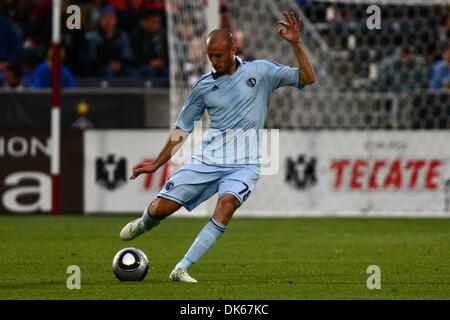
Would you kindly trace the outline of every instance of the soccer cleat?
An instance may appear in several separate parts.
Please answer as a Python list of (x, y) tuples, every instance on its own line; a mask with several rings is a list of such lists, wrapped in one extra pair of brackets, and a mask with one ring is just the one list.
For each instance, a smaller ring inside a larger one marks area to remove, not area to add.
[(141, 217), (130, 222), (121, 230), (120, 235), (120, 239), (124, 241), (127, 241), (132, 240), (136, 238), (140, 235), (144, 233), (145, 231), (142, 224)]
[(191, 277), (188, 273), (186, 269), (182, 268), (177, 268), (179, 269), (174, 269), (169, 276), (169, 281), (174, 282), (197, 283), (197, 280)]

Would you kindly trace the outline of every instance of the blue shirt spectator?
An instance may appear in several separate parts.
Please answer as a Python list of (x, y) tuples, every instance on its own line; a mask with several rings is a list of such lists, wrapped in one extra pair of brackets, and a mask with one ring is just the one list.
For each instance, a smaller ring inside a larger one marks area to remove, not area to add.
[[(52, 69), (51, 54), (51, 48), (48, 52), (48, 56), (47, 60), (39, 64), (34, 71), (32, 78), (32, 87), (37, 88), (48, 88), (52, 87)], [(71, 88), (75, 87), (75, 81), (71, 71), (67, 68), (61, 65), (60, 76), (61, 86), (65, 88)], [(61, 53), (61, 58), (63, 58), (63, 50)]]
[(447, 43), (443, 51), (442, 55), (443, 59), (438, 61), (432, 65), (430, 75), (429, 83), (429, 87), (434, 90), (438, 90), (446, 88), (450, 90), (450, 43)]

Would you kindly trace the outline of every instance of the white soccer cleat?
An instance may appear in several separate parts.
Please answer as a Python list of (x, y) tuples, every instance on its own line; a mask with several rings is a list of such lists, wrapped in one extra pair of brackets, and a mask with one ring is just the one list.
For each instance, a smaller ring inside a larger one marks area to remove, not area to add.
[(130, 222), (121, 230), (120, 235), (120, 239), (124, 241), (127, 241), (132, 240), (136, 238), (140, 235), (144, 233), (145, 231), (142, 225), (141, 218), (139, 218)]
[(179, 269), (174, 269), (169, 276), (169, 281), (174, 282), (194, 283), (197, 283), (197, 280), (191, 277), (188, 273), (186, 269), (182, 268), (177, 268)]

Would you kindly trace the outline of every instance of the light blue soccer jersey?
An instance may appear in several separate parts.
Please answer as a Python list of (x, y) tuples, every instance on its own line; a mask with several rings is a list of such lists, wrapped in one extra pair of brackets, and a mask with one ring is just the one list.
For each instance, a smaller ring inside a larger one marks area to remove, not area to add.
[(202, 141), (199, 151), (194, 155), (194, 159), (210, 165), (223, 166), (231, 166), (261, 163), (261, 133), (266, 117), (269, 98), (275, 89), (285, 86), (293, 86), (301, 88), (298, 69), (286, 66), (267, 60), (257, 60), (250, 62), (243, 62), (238, 58), (237, 63), (237, 70), (231, 75), (223, 75), (212, 72), (201, 77), (194, 86), (190, 95), (185, 102), (177, 120), (175, 126), (188, 132), (193, 132), (195, 122), (200, 120), (205, 111), (209, 114), (210, 124), (207, 132)]

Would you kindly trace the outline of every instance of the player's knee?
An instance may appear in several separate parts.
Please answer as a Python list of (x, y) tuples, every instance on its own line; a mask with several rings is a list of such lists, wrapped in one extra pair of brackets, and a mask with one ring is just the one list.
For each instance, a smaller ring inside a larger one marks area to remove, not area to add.
[(231, 219), (234, 213), (239, 207), (241, 204), (239, 200), (234, 196), (230, 194), (226, 194), (220, 198), (216, 208), (215, 213), (214, 215), (215, 219), (224, 224), (227, 225), (229, 220)]
[(219, 200), (219, 205), (220, 205), (226, 209), (226, 211), (233, 211), (233, 212), (240, 207), (241, 203), (240, 202), (234, 195), (230, 194), (224, 194)]
[(239, 207), (240, 206), (240, 202), (238, 200), (237, 202), (234, 200), (229, 200), (231, 201), (222, 202), (220, 206), (223, 212), (231, 216)]

